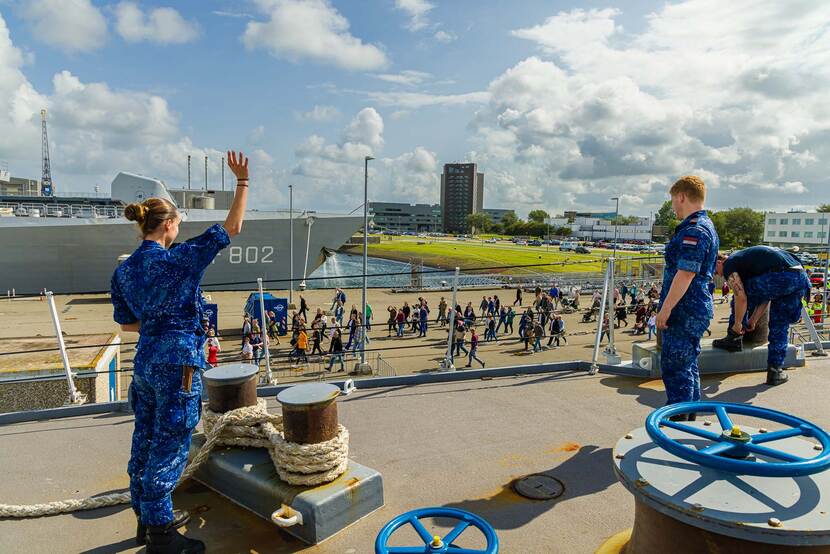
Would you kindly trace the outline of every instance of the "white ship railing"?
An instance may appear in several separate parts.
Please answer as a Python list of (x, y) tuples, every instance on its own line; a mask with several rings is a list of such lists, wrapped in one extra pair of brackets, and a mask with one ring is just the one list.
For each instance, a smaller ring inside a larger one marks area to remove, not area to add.
[(35, 212), (41, 217), (88, 218), (115, 218), (123, 215), (123, 208), (115, 205), (102, 206), (85, 204), (62, 204), (26, 202), (0, 202), (0, 208), (11, 209), (14, 214), (21, 217), (31, 217)]

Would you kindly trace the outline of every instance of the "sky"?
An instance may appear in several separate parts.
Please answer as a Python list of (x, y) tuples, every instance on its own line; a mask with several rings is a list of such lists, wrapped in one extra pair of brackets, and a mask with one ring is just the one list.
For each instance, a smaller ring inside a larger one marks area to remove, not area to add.
[(485, 208), (514, 208), (521, 217), (532, 209), (609, 211), (619, 195), (622, 213), (648, 216), (668, 198), (666, 190), (680, 175), (697, 174), (706, 181), (710, 208), (746, 206), (761, 210), (808, 208), (830, 201), (830, 104), (826, 100), (830, 74), (830, 4), (824, 0), (690, 0), (671, 2), (624, 1), (370, 0), (192, 0), (186, 1), (0, 0), (0, 159), (14, 176), (40, 178), (40, 110), (47, 107), (53, 181), (59, 194), (105, 190), (119, 170), (157, 177), (176, 189), (186, 185), (188, 154), (193, 158), (193, 187), (204, 186), (204, 155), (208, 155), (209, 188), (219, 188), (221, 156), (230, 148), (250, 155), (252, 204), (256, 209), (287, 208), (289, 183), (294, 185), (295, 207), (347, 213), (362, 204), (363, 159), (370, 154), (369, 200), (438, 203), (442, 164), (474, 161), (485, 174)]

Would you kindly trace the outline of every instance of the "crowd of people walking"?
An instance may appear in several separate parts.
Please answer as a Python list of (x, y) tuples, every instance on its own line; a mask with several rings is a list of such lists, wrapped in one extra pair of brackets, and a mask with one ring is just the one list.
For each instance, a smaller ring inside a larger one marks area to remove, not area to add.
[[(507, 339), (513, 339), (525, 353), (531, 354), (568, 345), (568, 330), (563, 315), (582, 311), (584, 323), (596, 322), (600, 309), (601, 291), (591, 291), (591, 300), (584, 311), (580, 309), (581, 300), (587, 293), (577, 286), (559, 287), (555, 282), (544, 291), (540, 286), (530, 291), (517, 286), (513, 302), (503, 302), (498, 294), (483, 295), (479, 301), (459, 302), (453, 307), (443, 295), (435, 307), (423, 296), (386, 307), (386, 340), (434, 337), (439, 330), (441, 341), (448, 340), (450, 356), (467, 358), (466, 368), (475, 362), (484, 367), (486, 363), (480, 356), (480, 344), (498, 344)], [(370, 343), (374, 313), (371, 304), (363, 314), (356, 303), (348, 304), (345, 290), (337, 288), (329, 304), (312, 308), (304, 296), (300, 295), (297, 309), (292, 312), (289, 321), (279, 321), (272, 310), (267, 312), (265, 327), (270, 349), (280, 345), (281, 331), (288, 335), (289, 351), (270, 355), (297, 368), (313, 361), (322, 362), (326, 371), (346, 371), (346, 359), (357, 359)], [(651, 341), (656, 333), (656, 315), (660, 289), (653, 283), (638, 281), (624, 281), (613, 292), (613, 310), (605, 313), (601, 326), (601, 341), (608, 340), (612, 320), (615, 328), (628, 328), (627, 332)], [(262, 364), (265, 351), (262, 324), (254, 314), (245, 313), (242, 318), (240, 351), (237, 359), (258, 365)], [(208, 363), (218, 365), (221, 349), (218, 333), (209, 328), (206, 346)], [(525, 304), (523, 296), (532, 293), (532, 299)], [(373, 336), (382, 338), (382, 331), (376, 331)], [(234, 354), (226, 352), (223, 357), (232, 358)], [(629, 327), (629, 316), (633, 316), (634, 323)]]

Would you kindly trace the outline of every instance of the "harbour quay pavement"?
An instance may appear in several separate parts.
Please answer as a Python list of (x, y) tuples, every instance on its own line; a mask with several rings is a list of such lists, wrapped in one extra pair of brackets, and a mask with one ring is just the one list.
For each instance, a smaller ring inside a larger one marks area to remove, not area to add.
[[(392, 292), (388, 289), (368, 289), (368, 301), (374, 313), (366, 352), (373, 358), (377, 353), (400, 375), (437, 370), (447, 350), (447, 327), (440, 327), (435, 321), (441, 296), (451, 303), (451, 292)], [(563, 314), (568, 344), (559, 348), (546, 347), (540, 352), (525, 351), (523, 342), (518, 336), (519, 314), (514, 321), (514, 333), (509, 336), (500, 331), (496, 342), (484, 342), (484, 320), (476, 321), (480, 340), (478, 355), (490, 367), (497, 367), (566, 360), (591, 360), (597, 322), (582, 323), (584, 308), (590, 304), (591, 296), (583, 293), (580, 312)], [(69, 336), (96, 333), (120, 333), (119, 326), (112, 321), (112, 309), (107, 295), (55, 296), (63, 330)], [(0, 328), (0, 337), (54, 337), (54, 331), (46, 303), (33, 299), (0, 301), (0, 315), (7, 324)], [(242, 313), (250, 292), (207, 292), (211, 302), (218, 304), (221, 347), (220, 363), (240, 360)], [(387, 306), (401, 307), (406, 300), (411, 305), (423, 296), (431, 309), (429, 328), (426, 338), (418, 338), (416, 333), (407, 331), (404, 337), (387, 337)], [(511, 305), (515, 298), (515, 289), (495, 288), (483, 290), (459, 290), (457, 301), (463, 307), (471, 301), (478, 315), (481, 298), (498, 295), (502, 304)], [(279, 374), (281, 382), (301, 379), (300, 367), (291, 372), (288, 357), (290, 352), (289, 337), (285, 336), (271, 348), (273, 368), (285, 370)], [(635, 317), (629, 313), (629, 325), (615, 330), (615, 345), (623, 360), (631, 358), (632, 345), (637, 342), (647, 342), (647, 335), (631, 335)], [(299, 307), (300, 295), (308, 302), (310, 319), (318, 307), (327, 310), (331, 307), (334, 289), (294, 291), (293, 301)], [(710, 327), (713, 339), (725, 335), (729, 306), (716, 298), (715, 316)], [(122, 332), (122, 367), (131, 368), (137, 334)], [(353, 304), (360, 310), (361, 289), (345, 289), (347, 315)], [(522, 309), (526, 309), (533, 299), (532, 293), (524, 292)], [(270, 290), (277, 298), (289, 298), (286, 290)], [(468, 360), (456, 358), (455, 365), (462, 368)], [(54, 351), (52, 362), (60, 363), (58, 352)], [(329, 350), (327, 340), (322, 343), (323, 352)], [(347, 358), (347, 366), (354, 366), (354, 358)], [(122, 379), (122, 388), (128, 385), (130, 379)], [(344, 329), (344, 344), (348, 335)]]

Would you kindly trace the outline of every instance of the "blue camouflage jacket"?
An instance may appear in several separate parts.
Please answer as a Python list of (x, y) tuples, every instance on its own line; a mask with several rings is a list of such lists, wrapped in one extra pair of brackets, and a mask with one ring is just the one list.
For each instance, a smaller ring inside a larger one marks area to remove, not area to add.
[(708, 326), (714, 315), (712, 295), (709, 290), (709, 284), (713, 277), (719, 245), (719, 238), (713, 223), (704, 209), (691, 214), (675, 227), (675, 232), (665, 251), (665, 263), (660, 301), (661, 307), (669, 291), (672, 281), (678, 270), (685, 270), (696, 274), (687, 291), (674, 308), (668, 322), (670, 328), (681, 329), (693, 334), (702, 334)]
[(136, 251), (115, 270), (111, 282), (111, 297), (114, 310), (114, 320), (121, 325), (141, 321), (139, 340), (133, 365), (160, 364), (188, 365), (202, 368), (206, 367), (204, 352), (204, 331), (201, 325), (204, 307), (204, 302), (199, 284), (205, 271), (220, 250), (230, 244), (230, 238), (222, 225), (216, 224), (200, 235), (168, 249), (153, 241), (143, 241)]

